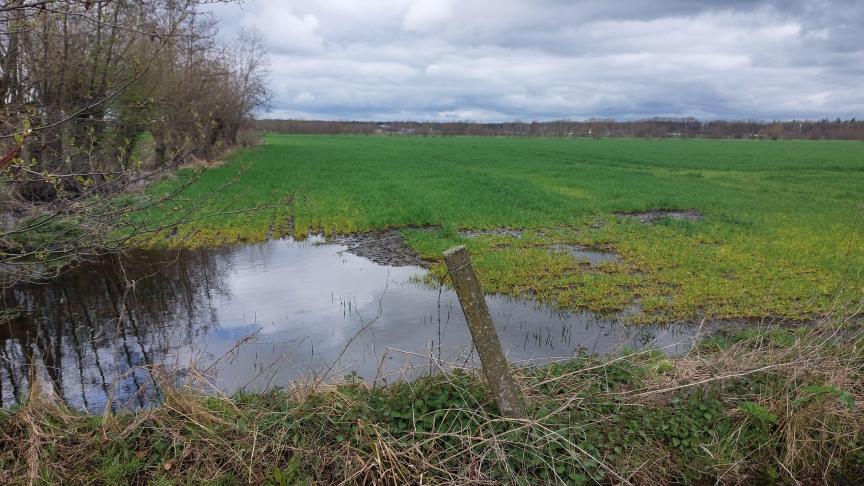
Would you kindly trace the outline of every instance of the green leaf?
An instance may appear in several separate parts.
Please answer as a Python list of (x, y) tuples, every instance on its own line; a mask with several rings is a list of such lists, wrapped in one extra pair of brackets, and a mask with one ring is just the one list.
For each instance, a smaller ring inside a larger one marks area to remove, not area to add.
[(745, 401), (739, 405), (739, 408), (751, 416), (763, 422), (777, 423), (778, 417), (766, 408), (753, 402)]
[(843, 404), (847, 406), (847, 408), (852, 409), (855, 407), (855, 399), (852, 395), (845, 391), (842, 391), (838, 397), (838, 401)]
[(586, 484), (588, 480), (585, 474), (580, 473), (573, 471), (569, 472), (569, 477), (575, 484), (580, 486)]

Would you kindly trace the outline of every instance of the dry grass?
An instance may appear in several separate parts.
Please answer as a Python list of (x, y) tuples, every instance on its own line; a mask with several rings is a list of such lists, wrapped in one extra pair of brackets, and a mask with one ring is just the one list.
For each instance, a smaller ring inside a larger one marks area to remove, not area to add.
[(776, 483), (853, 483), (864, 478), (864, 381), (864, 342), (857, 323), (831, 321), (814, 327), (750, 329), (709, 339), (684, 357), (670, 359), (657, 352), (632, 353), (618, 358), (583, 358), (542, 368), (519, 370), (518, 378), (532, 404), (529, 419), (515, 421), (498, 416), (478, 375), (459, 371), (379, 389), (357, 381), (227, 398), (196, 392), (193, 387), (172, 388), (163, 383), (164, 402), (154, 409), (92, 417), (75, 412), (35, 391), (27, 405), (0, 413), (0, 483), (7, 484), (335, 484), (448, 484), (551, 483), (668, 484), (685, 482), (733, 484)]

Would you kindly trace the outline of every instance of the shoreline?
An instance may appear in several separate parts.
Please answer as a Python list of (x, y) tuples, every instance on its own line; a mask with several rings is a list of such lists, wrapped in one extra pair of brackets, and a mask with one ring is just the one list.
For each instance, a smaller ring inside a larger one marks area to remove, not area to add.
[(864, 478), (864, 406), (862, 332), (850, 323), (824, 322), (816, 328), (774, 328), (744, 330), (708, 337), (693, 352), (673, 359), (652, 351), (606, 358), (582, 356), (545, 367), (516, 370), (517, 379), (529, 400), (529, 417), (524, 420), (502, 419), (488, 397), (488, 390), (477, 372), (456, 371), (376, 388), (350, 376), (342, 384), (223, 396), (205, 395), (187, 388), (162, 387), (165, 399), (160, 406), (135, 412), (106, 412), (100, 417), (73, 411), (61, 404), (36, 397), (22, 406), (0, 411), (0, 480), (6, 484), (92, 482), (107, 484), (182, 484), (206, 482), (221, 484), (288, 484), (452, 482), (563, 483), (567, 484), (709, 482), (852, 481)]

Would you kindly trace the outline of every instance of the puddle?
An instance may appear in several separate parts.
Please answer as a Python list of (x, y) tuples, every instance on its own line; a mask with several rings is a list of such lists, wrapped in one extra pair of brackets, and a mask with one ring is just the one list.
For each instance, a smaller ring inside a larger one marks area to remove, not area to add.
[(610, 251), (604, 251), (597, 249), (578, 245), (564, 244), (556, 244), (549, 247), (553, 252), (569, 253), (575, 260), (586, 261), (592, 266), (604, 263), (620, 261), (620, 257), (617, 253)]
[(655, 209), (642, 212), (621, 212), (615, 213), (621, 216), (638, 218), (640, 222), (648, 224), (664, 218), (668, 218), (677, 220), (700, 221), (703, 217), (702, 213), (696, 210), (683, 210), (661, 209)]
[[(19, 286), (2, 294), (4, 309), (23, 309), (18, 317), (0, 325), (0, 402), (6, 407), (26, 397), (31, 375), (27, 364), (33, 362), (43, 384), (53, 384), (57, 394), (72, 406), (98, 413), (112, 395), (114, 407), (145, 407), (159, 400), (149, 375), (155, 366), (204, 372), (214, 386), (228, 394), (241, 389), (259, 390), (307, 379), (315, 373), (336, 379), (353, 372), (368, 380), (394, 381), (438, 369), (434, 362), (463, 364), (476, 358), (458, 301), (453, 291), (418, 284), (426, 270), (416, 266), (385, 266), (347, 252), (347, 245), (325, 244), (323, 239), (313, 237), (306, 241), (278, 240), (259, 245), (217, 250), (133, 252), (120, 261), (114, 257), (80, 267), (52, 284)], [(615, 318), (587, 313), (563, 313), (522, 300), (490, 295), (487, 300), (506, 354), (515, 362), (539, 362), (569, 357), (581, 349), (594, 354), (653, 345), (675, 355), (689, 350), (693, 328), (685, 325), (669, 327), (626, 327)], [(126, 292), (123, 275), (136, 283)]]
[(481, 230), (473, 229), (467, 229), (459, 230), (458, 234), (463, 237), (470, 238), (475, 238), (485, 236), (506, 236), (518, 238), (523, 236), (525, 230), (506, 228), (496, 228), (492, 229), (485, 229)]

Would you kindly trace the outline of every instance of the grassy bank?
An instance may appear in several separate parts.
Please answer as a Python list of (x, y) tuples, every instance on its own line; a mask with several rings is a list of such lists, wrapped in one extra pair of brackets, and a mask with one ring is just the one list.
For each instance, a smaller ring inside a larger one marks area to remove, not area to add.
[(656, 351), (601, 359), (581, 357), (549, 367), (519, 370), (518, 379), (530, 399), (530, 419), (517, 421), (499, 418), (481, 379), (475, 373), (459, 371), (376, 389), (350, 379), (342, 385), (315, 389), (304, 388), (230, 397), (205, 396), (185, 389), (165, 388), (165, 403), (151, 410), (96, 417), (78, 414), (45, 399), (34, 399), (19, 408), (0, 411), (0, 481), (4, 484), (247, 484), (416, 483), (613, 484), (722, 483), (856, 482), (864, 479), (864, 347), (860, 333), (848, 323), (795, 329), (748, 330), (712, 337), (686, 356), (669, 360)]
[[(613, 311), (638, 303), (642, 320), (661, 321), (698, 316), (810, 318), (828, 313), (837, 302), (860, 301), (864, 287), (864, 143), (828, 141), (625, 140), (485, 138), (343, 137), (270, 135), (265, 147), (236, 153), (227, 164), (207, 171), (177, 199), (136, 217), (154, 226), (183, 217), (196, 219), (176, 231), (171, 227), (141, 245), (197, 246), (256, 242), (290, 233), (300, 238), (311, 231), (342, 233), (399, 226), (412, 247), (433, 263), (433, 274), (442, 276), (441, 251), (455, 244), (468, 244), (487, 290), (514, 295), (527, 294), (558, 307)], [(549, 247), (562, 242), (619, 252), (622, 260), (593, 267)], [(661, 208), (696, 210), (703, 216), (699, 221), (661, 219), (649, 224), (617, 213)], [(459, 228), (501, 228), (527, 228), (524, 236), (491, 235), (470, 239), (458, 235)], [(152, 195), (167, 193), (195, 175), (191, 169), (149, 189)], [(437, 225), (435, 229), (410, 229), (422, 225)]]

